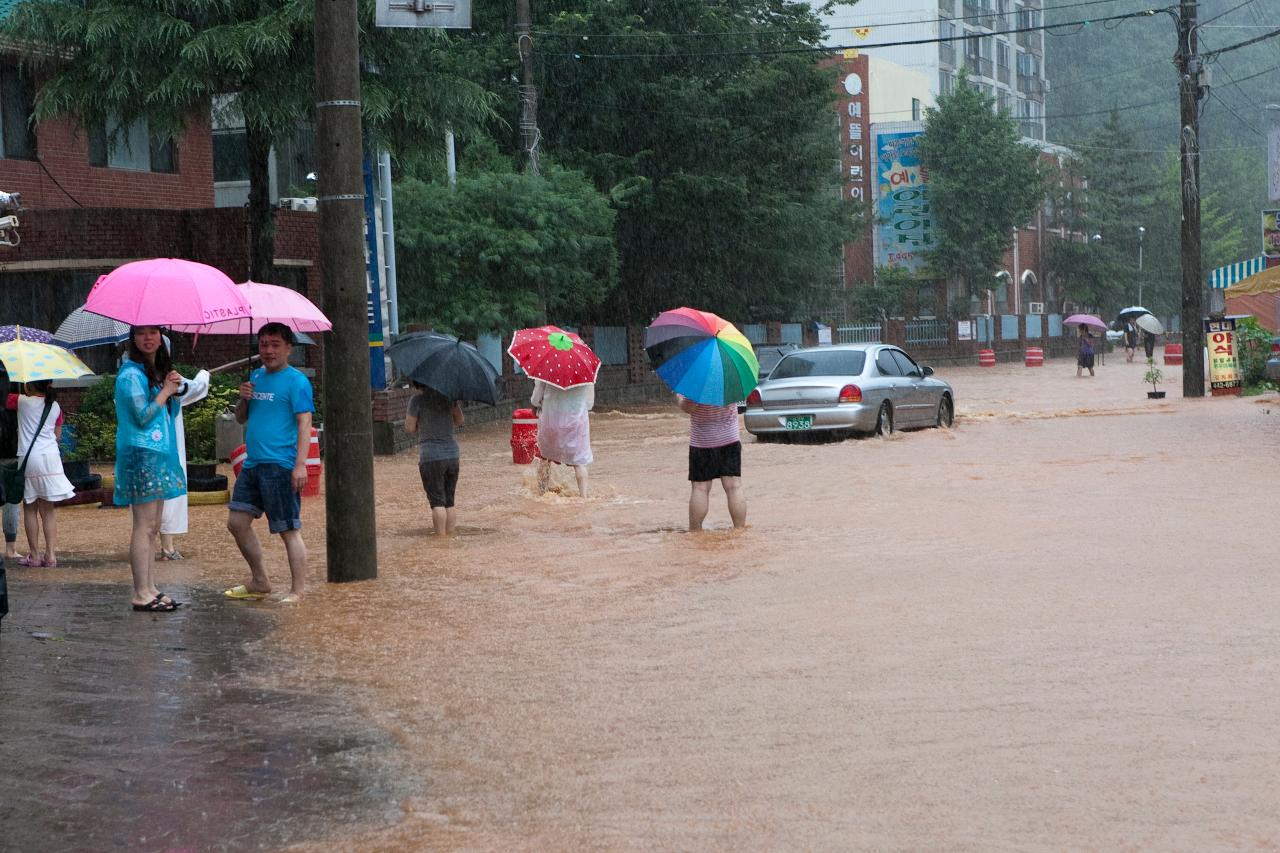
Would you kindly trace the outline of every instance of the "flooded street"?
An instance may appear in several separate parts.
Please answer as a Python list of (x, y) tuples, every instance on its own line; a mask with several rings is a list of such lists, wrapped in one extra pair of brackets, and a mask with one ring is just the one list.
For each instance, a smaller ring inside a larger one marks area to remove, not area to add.
[[(254, 806), (251, 794), (213, 785), (223, 822), (178, 819), (163, 797), (168, 774), (223, 778), (213, 746), (190, 750), (200, 769), (159, 760), (144, 796), (104, 780), (119, 800), (34, 798), (60, 813), (57, 823), (0, 805), (0, 827), (14, 839), (49, 834), (52, 849), (117, 849), (81, 834), (92, 815), (146, 806), (179, 830), (155, 849), (120, 835), (119, 849), (475, 850), (620, 849), (1274, 849), (1280, 838), (1280, 638), (1275, 628), (1280, 587), (1272, 518), (1280, 437), (1280, 397), (1182, 400), (1179, 368), (1164, 368), (1169, 399), (1146, 400), (1142, 365), (1113, 355), (1094, 379), (1077, 379), (1072, 361), (940, 369), (957, 393), (957, 427), (835, 443), (743, 445), (749, 528), (733, 533), (718, 485), (705, 535), (685, 534), (687, 421), (672, 405), (596, 411), (591, 498), (575, 498), (572, 478), (557, 470), (557, 493), (534, 496), (532, 471), (511, 465), (506, 423), (463, 430), (458, 538), (435, 540), (413, 453), (378, 460), (379, 580), (324, 585), (323, 502), (303, 504), (315, 584), (302, 606), (224, 602), (215, 594), (244, 574), (219, 507), (193, 507), (186, 563), (161, 565), (162, 587), (196, 599), (176, 623), (127, 611), (126, 514), (82, 508), (61, 513), (64, 567), (8, 570), (12, 597), (28, 599), (71, 584), (114, 607), (133, 638), (153, 628), (156, 645), (227, 649), (162, 692), (206, 695), (202, 715), (280, 725), (287, 747), (253, 739), (234, 748), (315, 752), (345, 724), (367, 749), (358, 763), (330, 768), (303, 793)], [(0, 644), (5, 690), (49, 641), (30, 637), (58, 619), (26, 609), (5, 620)], [(169, 738), (191, 709), (163, 704), (156, 682), (139, 681), (149, 712), (137, 725)], [(0, 804), (20, 785), (8, 767), (37, 746), (4, 737)], [(199, 624), (225, 611), (250, 626), (212, 640)], [(281, 592), (288, 576), (280, 542), (270, 543), (268, 567)], [(247, 692), (223, 710), (207, 694), (210, 683)], [(254, 839), (222, 832), (256, 807)], [(0, 698), (6, 731), (33, 715)], [(156, 651), (143, 667), (156, 679), (172, 664)], [(254, 694), (289, 697), (287, 703), (258, 705)], [(44, 691), (27, 683), (24, 702), (40, 701)]]

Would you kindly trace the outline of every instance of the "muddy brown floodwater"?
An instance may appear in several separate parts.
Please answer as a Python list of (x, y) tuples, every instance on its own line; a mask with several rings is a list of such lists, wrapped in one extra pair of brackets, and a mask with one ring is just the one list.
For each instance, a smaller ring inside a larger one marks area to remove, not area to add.
[[(555, 494), (533, 496), (531, 472), (511, 465), (505, 424), (464, 431), (458, 538), (433, 539), (412, 453), (378, 461), (379, 580), (325, 586), (321, 501), (305, 509), (316, 584), (303, 606), (208, 604), (270, 610), (277, 627), (247, 681), (257, 689), (336, 695), (395, 745), (383, 772), (397, 776), (397, 817), (292, 838), (296, 850), (800, 849), (1125, 850), (1273, 849), (1280, 845), (1280, 643), (1274, 509), (1280, 442), (1280, 398), (1181, 400), (1178, 368), (1165, 368), (1169, 400), (1147, 401), (1140, 366), (1112, 356), (1094, 379), (1076, 379), (1071, 362), (939, 370), (957, 389), (957, 427), (835, 443), (743, 447), (750, 527), (733, 533), (717, 488), (706, 535), (685, 534), (687, 420), (665, 405), (594, 414), (593, 496), (582, 501), (561, 471)], [(24, 584), (123, 581), (124, 516), (78, 509), (63, 514), (68, 568), (12, 574)], [(196, 508), (184, 548), (193, 559), (165, 573), (192, 588), (216, 590), (240, 575), (218, 508)], [(273, 577), (284, 584), (283, 550), (272, 543)]]

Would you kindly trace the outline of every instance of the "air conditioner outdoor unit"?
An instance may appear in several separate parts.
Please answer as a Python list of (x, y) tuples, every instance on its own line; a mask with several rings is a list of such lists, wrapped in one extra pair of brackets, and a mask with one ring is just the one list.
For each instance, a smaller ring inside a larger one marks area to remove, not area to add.
[(278, 208), (297, 211), (317, 212), (318, 204), (316, 197), (281, 197), (278, 202)]
[(1028, 305), (1028, 314), (1044, 314), (1044, 302), (1030, 302)]

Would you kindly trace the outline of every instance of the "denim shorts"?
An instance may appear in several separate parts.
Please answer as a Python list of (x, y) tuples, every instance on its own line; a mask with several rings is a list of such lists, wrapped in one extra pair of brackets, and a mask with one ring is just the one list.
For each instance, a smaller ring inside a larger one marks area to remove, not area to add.
[(292, 469), (272, 464), (261, 464), (251, 467), (244, 467), (236, 480), (231, 500), (228, 506), (230, 510), (249, 513), (256, 519), (266, 513), (271, 533), (280, 533), (290, 530), (301, 529), (300, 510), (301, 504), (299, 492), (294, 489), (292, 481)]

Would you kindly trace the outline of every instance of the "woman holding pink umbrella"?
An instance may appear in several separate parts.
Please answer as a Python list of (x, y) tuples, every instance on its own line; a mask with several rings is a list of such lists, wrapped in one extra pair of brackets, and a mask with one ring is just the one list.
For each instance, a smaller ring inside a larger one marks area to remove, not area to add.
[(161, 594), (154, 582), (155, 543), (159, 533), (164, 501), (186, 494), (186, 484), (177, 449), (175, 420), (181, 407), (177, 397), (183, 378), (173, 369), (159, 328), (154, 325), (132, 328), (128, 344), (129, 360), (123, 363), (116, 380), (115, 399), (117, 429), (114, 504), (131, 506), (133, 523), (130, 544), (130, 559), (134, 589), (132, 603), (134, 611), (171, 612), (180, 604)]

